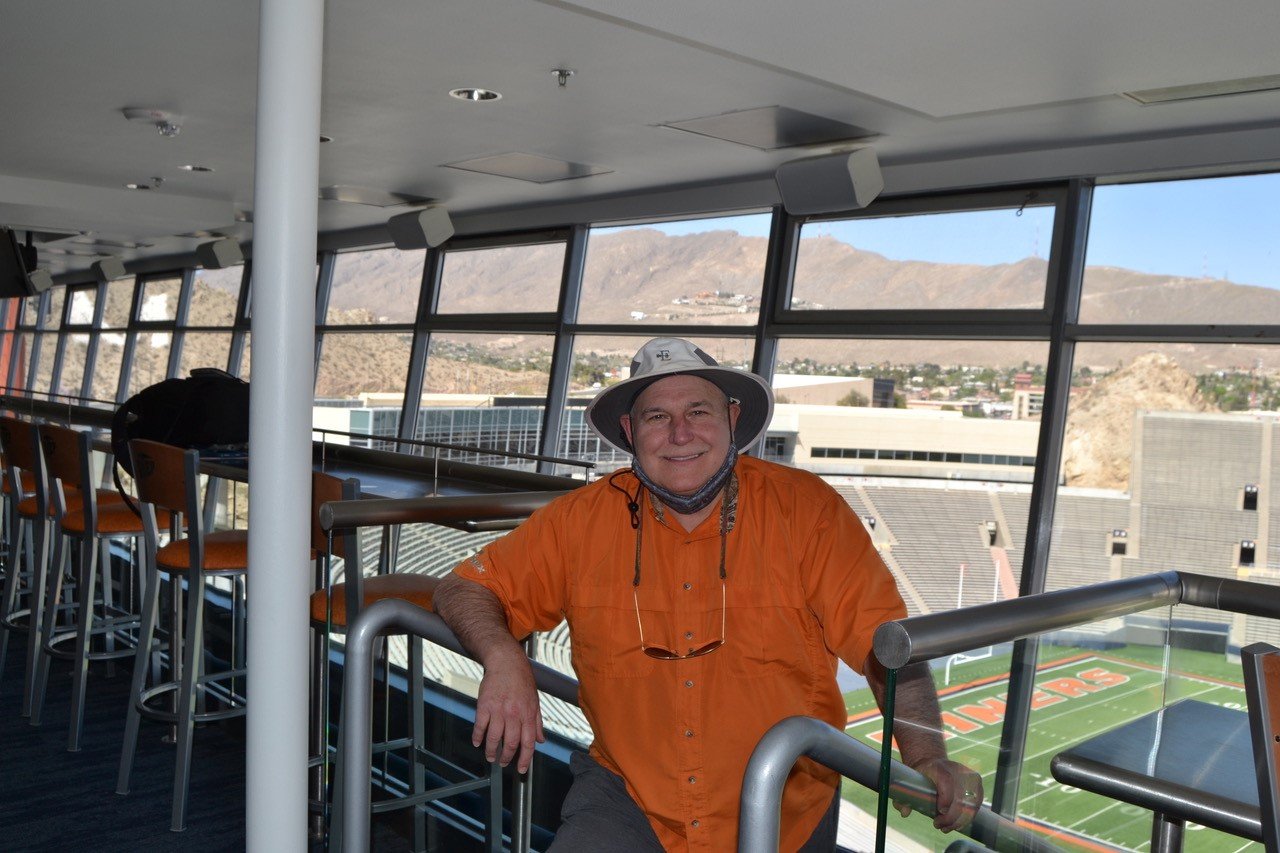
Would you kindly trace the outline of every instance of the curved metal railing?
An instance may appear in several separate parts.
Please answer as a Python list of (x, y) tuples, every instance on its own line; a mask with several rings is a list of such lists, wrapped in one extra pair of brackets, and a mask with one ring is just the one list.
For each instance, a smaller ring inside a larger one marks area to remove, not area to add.
[[(739, 853), (777, 853), (779, 840), (781, 795), (787, 778), (797, 759), (806, 756), (874, 791), (879, 788), (880, 756), (875, 749), (821, 721), (810, 717), (796, 716), (777, 723), (766, 733), (753, 752), (744, 777), (739, 820)], [(1058, 849), (982, 804), (965, 833), (995, 841), (995, 849), (1036, 853), (1049, 853)], [(894, 760), (890, 770), (890, 795), (894, 801), (909, 804), (913, 810), (932, 817), (936, 814), (934, 785), (926, 777)]]
[[(364, 608), (349, 628), (346, 638), (345, 671), (343, 681), (342, 725), (344, 729), (343, 754), (340, 758), (343, 790), (342, 815), (342, 850), (346, 853), (368, 853), (370, 833), (372, 701), (373, 652), (377, 639), (389, 633), (404, 633), (425, 639), (463, 655), (470, 656), (442, 619), (434, 614), (403, 601), (387, 599)], [(578, 684), (574, 679), (535, 661), (530, 661), (538, 689), (572, 704), (578, 704)], [(512, 818), (513, 836), (523, 839), (514, 849), (527, 849), (530, 821), (529, 798), (517, 790)], [(518, 776), (518, 784), (528, 784)]]
[[(1153, 608), (1183, 604), (1280, 619), (1280, 587), (1175, 571), (1170, 571), (893, 621), (881, 625), (875, 633), (873, 649), (879, 662), (890, 669)], [(814, 720), (795, 717), (803, 724), (785, 721), (766, 734), (749, 763), (744, 783), (740, 828), (740, 850), (760, 853), (777, 850), (781, 785), (795, 760), (805, 755), (875, 790), (878, 786), (875, 771), (867, 778), (866, 754), (877, 757), (875, 751), (832, 729), (840, 740), (813, 727)], [(1006, 820), (985, 807), (969, 830), (984, 840), (1010, 844), (1016, 849), (1051, 849), (1024, 831), (1011, 832)], [(895, 761), (891, 779), (908, 791), (932, 791), (932, 785), (919, 789), (920, 778)], [(890, 796), (900, 798), (897, 786)], [(1021, 846), (1036, 843), (1040, 848)]]

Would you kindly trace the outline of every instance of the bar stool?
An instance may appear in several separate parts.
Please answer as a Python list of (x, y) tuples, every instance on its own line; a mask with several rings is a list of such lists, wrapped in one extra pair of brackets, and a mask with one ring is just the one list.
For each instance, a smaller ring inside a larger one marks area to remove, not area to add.
[(11, 559), (9, 555), (10, 539), (13, 533), (11, 518), (11, 511), (18, 501), (34, 492), (35, 487), (33, 475), (25, 471), (19, 471), (20, 493), (17, 498), (11, 497), (14, 493), (10, 480), (9, 464), (2, 451), (0, 451), (0, 585), (7, 577)]
[[(142, 562), (136, 558), (136, 545), (144, 532), (142, 518), (121, 500), (118, 493), (93, 488), (93, 440), (89, 434), (51, 424), (37, 426), (54, 509), (54, 555), (47, 568), (45, 608), (31, 687), (31, 725), (39, 725), (45, 697), (51, 656), (74, 661), (68, 751), (78, 751), (83, 725), (85, 695), (90, 661), (112, 661), (134, 655), (136, 643), (132, 634), (141, 625), (139, 583)], [(130, 546), (129, 570), (121, 579), (122, 601), (113, 602), (113, 582), (110, 545), (122, 541)], [(68, 595), (61, 560), (66, 540), (77, 543), (77, 559), (73, 571), (76, 595)], [(70, 609), (74, 616), (60, 627), (57, 618), (61, 609)], [(93, 651), (92, 642), (95, 637), (103, 638), (102, 648)], [(163, 513), (157, 523), (167, 526), (170, 518)], [(103, 584), (100, 593), (96, 587), (99, 573)], [(116, 648), (117, 640), (123, 640), (128, 647)], [(63, 645), (74, 640), (71, 649)]]
[[(245, 715), (245, 699), (237, 690), (236, 679), (243, 679), (246, 671), (241, 661), (232, 660), (230, 669), (211, 674), (205, 672), (208, 655), (204, 646), (205, 581), (211, 577), (231, 578), (233, 607), (248, 568), (248, 534), (247, 530), (204, 531), (200, 504), (198, 452), (138, 439), (129, 442), (137, 491), (142, 504), (146, 563), (142, 617), (116, 792), (128, 794), (141, 717), (176, 725), (177, 730), (171, 830), (184, 831), (194, 725)], [(172, 679), (148, 685), (149, 658), (156, 650), (156, 627), (159, 620), (160, 574), (167, 574), (174, 603), (168, 650)], [(170, 542), (159, 548), (158, 509), (170, 512)], [(184, 578), (186, 582), (185, 631), (179, 628), (182, 611), (179, 602)], [(172, 695), (172, 708), (161, 708), (155, 700)], [(243, 655), (243, 646), (233, 650), (232, 659)], [(187, 538), (177, 538), (185, 522)], [(197, 710), (197, 698), (203, 699), (204, 710)], [(221, 705), (208, 710), (207, 703)]]
[[(329, 691), (328, 666), (331, 634), (344, 633), (362, 608), (382, 599), (397, 598), (431, 611), (438, 578), (414, 573), (386, 573), (364, 578), (357, 532), (353, 530), (325, 533), (319, 523), (319, 509), (325, 502), (359, 500), (359, 482), (353, 479), (344, 481), (320, 472), (314, 472), (312, 495), (312, 549), (322, 567), (320, 587), (310, 596), (311, 625), (317, 632), (318, 687), (312, 706), (319, 709), (317, 733), (312, 742), (318, 753), (313, 762), (322, 768), (318, 785), (313, 785), (313, 795), (320, 797), (322, 814), (327, 823), (330, 804), (341, 799), (341, 773), (332, 767), (329, 757), (334, 748), (329, 746)], [(413, 776), (408, 797), (375, 802), (374, 812), (413, 807), (425, 801), (425, 771), (417, 753), (425, 741), (425, 723), (422, 699), (424, 682), (421, 644), (410, 641), (408, 660), (408, 694), (410, 698), (410, 737), (383, 740), (374, 746), (375, 753), (386, 754), (396, 750), (408, 750)], [(343, 582), (330, 583), (329, 560), (335, 556), (344, 560)], [(340, 844), (341, 827), (333, 820), (329, 840), (331, 850)], [(418, 823), (415, 819), (415, 849), (422, 849)], [(326, 796), (329, 779), (334, 781), (332, 799)], [(344, 736), (340, 726), (339, 739)]]
[(38, 640), (43, 594), (43, 572), (34, 569), (44, 564), (48, 513), (47, 487), (33, 423), (3, 415), (0, 419), (0, 442), (7, 463), (6, 480), (9, 490), (7, 505), (6, 531), (8, 535), (8, 550), (6, 556), (6, 575), (0, 607), (0, 674), (6, 665), (11, 632), (25, 632), (29, 637), (27, 664), (24, 677), (22, 715), (30, 715), (30, 686), (34, 664), (34, 651), (30, 646), (31, 641)]

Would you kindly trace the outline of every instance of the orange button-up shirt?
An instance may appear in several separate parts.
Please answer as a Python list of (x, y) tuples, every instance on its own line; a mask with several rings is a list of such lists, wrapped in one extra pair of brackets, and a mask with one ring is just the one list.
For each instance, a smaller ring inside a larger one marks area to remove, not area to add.
[[(736, 849), (740, 793), (746, 764), (759, 739), (774, 723), (793, 715), (815, 716), (842, 730), (847, 712), (836, 682), (837, 656), (860, 672), (879, 623), (905, 616), (904, 602), (860, 521), (838, 494), (813, 474), (743, 456), (736, 465), (739, 500), (727, 541), (724, 611), (719, 575), (721, 513), (716, 511), (690, 533), (642, 500), (643, 545), (639, 586), (635, 588), (646, 644), (684, 652), (717, 639), (724, 625), (724, 645), (707, 655), (683, 660), (659, 660), (642, 654), (633, 591), (635, 537), (624, 497), (603, 480), (575, 491), (540, 510), (517, 529), (458, 566), (455, 572), (487, 587), (500, 598), (514, 636), (552, 628), (567, 618), (582, 709), (596, 736), (589, 752), (600, 764), (621, 775), (667, 850), (720, 851)], [(780, 849), (793, 851), (806, 841), (829, 805), (838, 776), (808, 759), (799, 760), (784, 789)], [(636, 495), (639, 482), (628, 472), (613, 481)]]

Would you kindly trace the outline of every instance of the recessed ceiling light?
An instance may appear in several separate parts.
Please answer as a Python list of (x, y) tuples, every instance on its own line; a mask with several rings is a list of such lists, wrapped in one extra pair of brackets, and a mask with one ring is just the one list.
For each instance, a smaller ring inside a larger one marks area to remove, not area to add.
[(465, 101), (479, 102), (499, 100), (502, 96), (499, 92), (482, 88), (458, 88), (450, 91), (449, 94), (453, 98)]
[(185, 164), (178, 167), (183, 171), (203, 173), (211, 173), (216, 170), (212, 167), (196, 164)]

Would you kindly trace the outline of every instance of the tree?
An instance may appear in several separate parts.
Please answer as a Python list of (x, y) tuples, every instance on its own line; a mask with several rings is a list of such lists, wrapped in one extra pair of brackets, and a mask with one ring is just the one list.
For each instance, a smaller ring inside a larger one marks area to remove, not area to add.
[(867, 397), (855, 389), (853, 389), (835, 402), (837, 406), (864, 407), (870, 404)]

